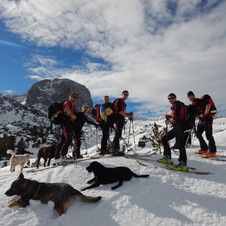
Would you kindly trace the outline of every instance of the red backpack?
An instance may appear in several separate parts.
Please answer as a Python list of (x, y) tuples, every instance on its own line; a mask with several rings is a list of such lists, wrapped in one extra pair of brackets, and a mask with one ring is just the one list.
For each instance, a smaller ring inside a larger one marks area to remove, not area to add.
[(210, 115), (215, 116), (217, 112), (217, 110), (215, 104), (212, 99), (210, 95), (206, 94), (200, 98), (203, 102), (204, 107), (205, 106), (208, 104), (209, 104), (211, 105), (210, 110)]
[(103, 104), (96, 104), (92, 110), (92, 115), (94, 116), (97, 123), (100, 123), (102, 120), (100, 113), (100, 109), (102, 105)]
[(118, 114), (121, 110), (125, 111), (126, 105), (126, 103), (125, 102), (120, 99), (122, 98), (118, 98), (114, 100), (113, 103), (114, 110), (114, 114)]

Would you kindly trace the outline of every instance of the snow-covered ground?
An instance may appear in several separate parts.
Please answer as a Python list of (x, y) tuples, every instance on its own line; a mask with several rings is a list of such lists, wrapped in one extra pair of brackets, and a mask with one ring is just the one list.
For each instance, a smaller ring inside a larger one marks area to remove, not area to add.
[[(168, 171), (162, 168), (162, 164), (153, 161), (145, 162), (148, 166), (143, 166), (137, 163), (136, 159), (130, 159), (123, 157), (117, 157), (103, 158), (96, 160), (108, 167), (123, 166), (127, 166), (135, 172), (139, 174), (149, 174), (150, 178), (134, 178), (129, 182), (124, 182), (123, 186), (115, 190), (111, 190), (112, 184), (102, 186), (82, 192), (86, 195), (95, 196), (102, 195), (102, 200), (97, 203), (87, 204), (79, 201), (74, 202), (65, 215), (59, 216), (53, 208), (53, 203), (42, 204), (38, 201), (30, 200), (30, 206), (23, 209), (15, 207), (11, 208), (7, 207), (7, 203), (16, 197), (8, 197), (4, 194), (11, 184), (19, 175), (19, 167), (14, 174), (9, 172), (9, 166), (0, 169), (0, 210), (0, 225), (8, 226), (21, 225), (34, 225), (48, 226), (52, 225), (95, 226), (116, 226), (120, 225), (124, 226), (177, 225), (213, 225), (222, 226), (226, 225), (226, 162), (208, 159), (204, 159), (194, 153), (199, 147), (197, 139), (194, 138), (192, 147), (187, 149), (188, 161), (188, 165), (196, 168), (200, 171), (208, 171), (213, 173), (208, 175), (198, 175), (172, 171)], [(24, 169), (24, 177), (43, 182), (65, 182), (80, 190), (87, 185), (86, 182), (94, 176), (88, 173), (85, 169), (92, 160), (88, 160), (66, 166), (62, 166), (34, 173), (28, 173), (29, 168)], [(218, 150), (218, 155), (222, 155), (226, 156), (226, 118), (214, 119), (214, 135)], [(136, 144), (142, 135), (141, 131), (149, 122), (142, 122), (136, 121), (135, 128)], [(136, 147), (137, 153), (144, 153), (150, 151), (150, 146), (148, 145), (143, 149)], [(92, 155), (96, 150), (96, 145), (88, 150)], [(173, 152), (174, 163), (177, 163), (178, 156)], [(148, 158), (154, 159), (161, 158), (160, 154)], [(133, 142), (132, 136), (129, 142)]]

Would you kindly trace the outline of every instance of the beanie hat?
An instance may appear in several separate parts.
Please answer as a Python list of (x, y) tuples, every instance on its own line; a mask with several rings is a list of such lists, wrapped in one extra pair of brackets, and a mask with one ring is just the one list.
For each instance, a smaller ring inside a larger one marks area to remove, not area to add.
[(167, 96), (170, 97), (175, 97), (176, 99), (176, 95), (173, 93), (171, 93)]
[(195, 96), (193, 92), (191, 91), (190, 90), (187, 94), (188, 97), (192, 95)]

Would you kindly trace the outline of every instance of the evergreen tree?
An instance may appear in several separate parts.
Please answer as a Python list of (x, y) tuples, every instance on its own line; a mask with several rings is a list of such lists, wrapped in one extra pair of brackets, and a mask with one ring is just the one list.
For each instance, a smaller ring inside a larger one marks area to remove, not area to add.
[(37, 137), (39, 135), (38, 128), (37, 126), (33, 126), (30, 131), (31, 132), (31, 136)]
[(144, 147), (145, 147), (147, 142), (151, 142), (152, 146), (152, 150), (156, 152), (159, 151), (161, 154), (161, 148), (162, 144), (161, 140), (163, 136), (166, 132), (166, 129), (161, 126), (154, 123), (151, 127), (152, 131), (151, 129), (150, 137), (143, 136), (138, 143), (138, 146), (143, 148)]
[(160, 130), (160, 126), (155, 123), (154, 123), (151, 128), (152, 128), (151, 134), (150, 138), (149, 138), (153, 148), (151, 149), (157, 152), (158, 150), (161, 154), (161, 148), (162, 144), (161, 140), (166, 131), (165, 130), (164, 128)]
[(22, 138), (18, 141), (17, 146), (17, 152), (20, 154), (24, 154), (25, 153), (25, 149), (27, 148), (26, 142), (25, 142), (23, 137), (20, 137)]
[(0, 159), (2, 159), (4, 157), (8, 157), (7, 153), (6, 153), (8, 149), (10, 149), (14, 150), (15, 148), (16, 137), (14, 136), (10, 136), (5, 133), (4, 132), (2, 139), (0, 136)]

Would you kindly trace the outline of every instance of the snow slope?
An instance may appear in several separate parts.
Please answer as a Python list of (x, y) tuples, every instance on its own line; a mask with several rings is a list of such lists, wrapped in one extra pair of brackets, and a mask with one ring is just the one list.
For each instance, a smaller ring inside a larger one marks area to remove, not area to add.
[[(117, 157), (103, 158), (96, 160), (108, 167), (123, 166), (129, 167), (135, 172), (139, 174), (149, 174), (150, 178), (134, 178), (129, 182), (124, 182), (123, 186), (113, 191), (110, 189), (113, 185), (111, 184), (84, 191), (84, 194), (92, 196), (103, 196), (100, 202), (92, 204), (82, 203), (78, 200), (69, 207), (67, 213), (59, 217), (57, 213), (53, 209), (53, 203), (49, 201), (48, 205), (42, 204), (38, 201), (31, 201), (29, 206), (23, 209), (15, 207), (11, 208), (7, 208), (7, 203), (15, 197), (8, 197), (4, 195), (5, 191), (9, 188), (12, 181), (18, 177), (20, 168), (16, 168), (16, 173), (9, 173), (9, 166), (0, 169), (0, 193), (1, 197), (0, 208), (0, 225), (8, 226), (17, 225), (37, 225), (48, 226), (52, 225), (96, 226), (116, 226), (120, 225), (125, 226), (176, 225), (226, 225), (226, 162), (208, 159), (204, 159), (194, 154), (198, 147), (198, 140), (194, 138), (192, 147), (187, 149), (188, 161), (188, 165), (196, 168), (201, 171), (209, 171), (213, 174), (205, 175), (198, 175), (172, 171), (168, 171), (162, 168), (162, 164), (151, 161), (146, 161), (147, 166), (139, 165), (136, 160), (123, 157)], [(34, 173), (28, 173), (29, 168), (24, 170), (24, 177), (44, 182), (65, 182), (70, 184), (74, 187), (79, 190), (88, 185), (85, 183), (93, 177), (85, 169), (92, 160), (88, 160), (63, 167), (63, 166)], [(225, 155), (226, 146), (225, 142), (226, 136), (226, 118), (214, 119), (214, 135), (218, 149), (218, 155)], [(148, 127), (149, 122), (145, 121), (136, 121), (135, 128), (136, 144), (140, 137), (144, 135), (141, 131)], [(150, 151), (150, 146), (148, 145), (143, 149), (136, 147), (137, 153), (144, 153)], [(95, 145), (87, 151), (91, 154), (95, 152)], [(177, 163), (177, 154), (173, 152), (173, 158), (175, 163)], [(160, 154), (148, 158), (154, 159), (161, 158)], [(131, 136), (130, 142), (134, 142)]]

